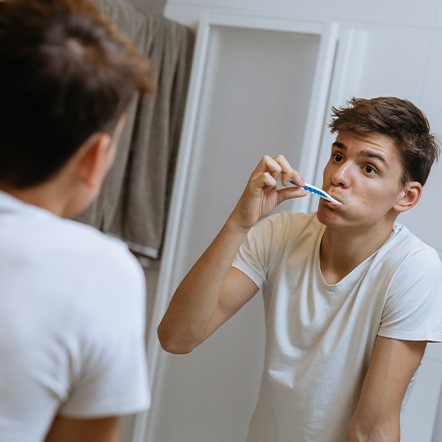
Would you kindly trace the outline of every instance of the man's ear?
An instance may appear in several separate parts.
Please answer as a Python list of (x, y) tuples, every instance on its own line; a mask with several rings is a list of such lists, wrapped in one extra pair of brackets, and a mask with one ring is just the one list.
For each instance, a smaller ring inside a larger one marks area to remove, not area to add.
[(397, 202), (393, 208), (399, 213), (404, 212), (410, 209), (415, 206), (418, 202), (422, 194), (423, 189), (422, 184), (416, 181), (412, 181), (406, 184), (404, 189), (401, 193)]
[(76, 170), (77, 176), (85, 186), (92, 188), (96, 188), (100, 186), (110, 166), (111, 158), (111, 152), (112, 139), (110, 135), (101, 132), (97, 132), (90, 136), (88, 140), (83, 145), (78, 152)]

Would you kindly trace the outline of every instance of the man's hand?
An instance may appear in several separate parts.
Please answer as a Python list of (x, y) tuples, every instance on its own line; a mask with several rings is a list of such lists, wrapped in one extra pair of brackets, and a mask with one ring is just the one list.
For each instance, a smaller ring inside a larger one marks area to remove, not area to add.
[[(253, 172), (241, 197), (229, 220), (234, 223), (238, 227), (248, 230), (258, 221), (269, 214), (277, 205), (288, 199), (307, 196), (307, 192), (302, 187), (305, 183), (299, 172), (292, 168), (286, 158), (282, 155), (278, 155), (273, 158), (269, 156), (264, 156), (259, 163)], [(293, 180), (297, 186), (290, 186), (277, 189), (277, 184), (278, 178), (283, 186), (288, 186), (290, 181)]]

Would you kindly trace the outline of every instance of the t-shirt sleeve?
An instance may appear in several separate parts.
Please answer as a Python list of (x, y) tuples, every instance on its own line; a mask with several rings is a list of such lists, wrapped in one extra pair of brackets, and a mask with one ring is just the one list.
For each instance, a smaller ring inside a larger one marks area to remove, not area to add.
[(385, 305), (378, 335), (390, 338), (409, 340), (442, 341), (442, 266), (439, 258), (435, 250), (428, 248), (416, 252), (405, 260), (397, 271), (391, 283)]
[(241, 246), (239, 251), (232, 265), (232, 267), (236, 268), (246, 275), (255, 283), (258, 288), (261, 288), (265, 280), (265, 271), (259, 258), (257, 251), (257, 245), (254, 240), (257, 238), (251, 230)]
[(282, 225), (287, 221), (283, 218), (289, 216), (285, 213), (278, 213), (264, 219), (252, 228), (241, 246), (232, 266), (238, 269), (248, 276), (257, 286), (261, 289), (267, 279), (271, 264), (281, 252), (281, 245), (282, 237), (286, 232)]
[(60, 414), (69, 417), (94, 417), (127, 414), (141, 411), (149, 407), (150, 400), (144, 338), (145, 324), (145, 283), (143, 271), (133, 256), (126, 250), (120, 248), (103, 257), (100, 265), (86, 283), (79, 312), (76, 332), (80, 337), (78, 344), (78, 354), (72, 357), (72, 387), (67, 399), (60, 409)]

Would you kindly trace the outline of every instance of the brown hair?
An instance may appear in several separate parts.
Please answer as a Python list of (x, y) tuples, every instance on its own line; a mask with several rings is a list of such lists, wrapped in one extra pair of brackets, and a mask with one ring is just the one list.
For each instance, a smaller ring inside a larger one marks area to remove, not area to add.
[(378, 132), (393, 138), (400, 153), (403, 167), (403, 173), (401, 179), (403, 185), (410, 181), (417, 181), (424, 185), (427, 179), (433, 164), (438, 158), (440, 150), (439, 144), (434, 135), (430, 133), (430, 125), (425, 115), (414, 104), (407, 100), (394, 97), (379, 97), (370, 99), (354, 98), (348, 101), (346, 107), (337, 108), (333, 107), (332, 120), (329, 125), (332, 133), (339, 132), (351, 132), (362, 134), (373, 132)]
[(44, 181), (57, 171), (94, 132), (102, 131), (112, 134), (119, 120), (137, 93), (153, 93), (155, 87), (151, 80), (151, 66), (90, 0), (7, 0), (0, 2), (0, 181), (16, 187), (28, 187)]

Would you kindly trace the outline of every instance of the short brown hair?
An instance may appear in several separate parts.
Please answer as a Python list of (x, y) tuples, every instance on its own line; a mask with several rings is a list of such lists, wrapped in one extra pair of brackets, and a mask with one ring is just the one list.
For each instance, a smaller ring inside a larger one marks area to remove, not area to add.
[(333, 115), (329, 126), (332, 133), (338, 132), (351, 132), (362, 134), (377, 132), (392, 137), (400, 153), (403, 167), (403, 173), (401, 179), (403, 185), (410, 181), (417, 181), (424, 185), (427, 179), (433, 164), (438, 158), (440, 151), (439, 143), (434, 135), (430, 133), (430, 126), (428, 120), (421, 110), (408, 100), (391, 97), (379, 97), (371, 99), (353, 98), (347, 102), (347, 106), (339, 108), (332, 107)]
[(6, 0), (0, 2), (0, 182), (17, 187), (29, 187), (43, 182), (60, 169), (63, 165), (92, 134), (99, 131), (113, 133), (119, 120), (137, 93), (151, 93), (155, 90), (151, 78), (151, 66), (116, 29), (109, 19), (89, 0)]

